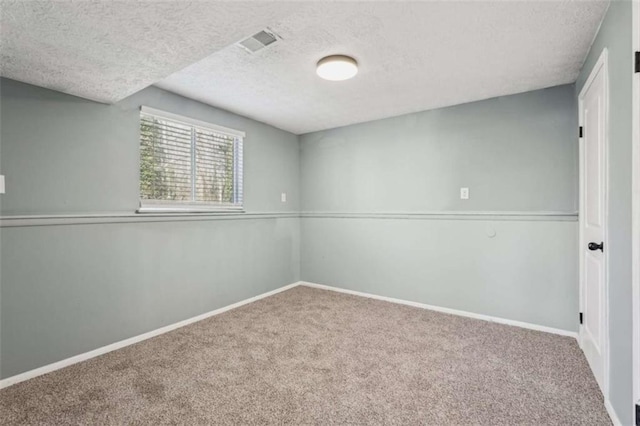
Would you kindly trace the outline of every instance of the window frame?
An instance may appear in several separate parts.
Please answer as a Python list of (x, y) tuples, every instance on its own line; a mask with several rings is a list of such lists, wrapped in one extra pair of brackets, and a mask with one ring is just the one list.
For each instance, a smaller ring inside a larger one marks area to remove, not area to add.
[[(242, 131), (191, 118), (141, 105), (139, 113), (139, 124), (143, 114), (160, 119), (164, 119), (194, 128), (223, 134), (234, 138), (234, 186), (233, 190), (236, 195), (239, 189), (241, 194), (240, 203), (235, 204), (225, 203), (217, 203), (198, 201), (181, 201), (142, 199), (140, 191), (140, 180), (138, 185), (139, 201), (139, 207), (135, 213), (228, 213), (232, 212), (239, 213), (244, 213), (244, 188), (238, 188), (238, 184), (243, 186), (243, 170), (244, 166), (243, 149), (243, 144), (246, 133)], [(140, 177), (141, 157), (138, 158), (138, 175)], [(195, 158), (192, 157), (191, 167), (195, 167)], [(138, 144), (140, 150), (141, 143), (139, 135)]]

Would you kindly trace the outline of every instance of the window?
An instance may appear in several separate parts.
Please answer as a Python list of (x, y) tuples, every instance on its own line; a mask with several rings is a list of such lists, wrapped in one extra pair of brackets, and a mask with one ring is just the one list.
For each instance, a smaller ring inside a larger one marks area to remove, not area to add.
[(140, 212), (179, 211), (195, 212), (200, 211), (242, 210), (242, 161), (243, 155), (242, 146), (244, 133), (239, 131), (148, 108), (142, 106), (140, 117)]

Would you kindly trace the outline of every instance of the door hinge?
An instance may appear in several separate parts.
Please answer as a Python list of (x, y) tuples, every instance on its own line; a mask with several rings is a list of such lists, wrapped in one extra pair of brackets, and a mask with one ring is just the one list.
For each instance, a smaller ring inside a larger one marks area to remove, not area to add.
[(635, 54), (635, 73), (640, 73), (640, 51), (636, 51)]
[(579, 314), (579, 323), (582, 324), (583, 324), (583, 314), (581, 311)]
[(579, 126), (579, 138), (583, 138), (583, 132), (584, 134), (583, 127), (583, 126)]

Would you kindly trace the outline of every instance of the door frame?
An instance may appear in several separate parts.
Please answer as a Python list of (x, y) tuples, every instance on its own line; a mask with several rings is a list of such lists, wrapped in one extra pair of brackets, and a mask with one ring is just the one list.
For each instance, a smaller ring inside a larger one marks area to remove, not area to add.
[[(639, 422), (635, 418), (635, 404), (640, 404), (640, 73), (636, 73), (632, 68), (633, 84), (632, 129), (632, 290), (633, 340), (632, 347), (633, 385), (632, 418), (635, 425)], [(632, 2), (633, 27), (632, 34), (633, 55), (640, 50), (640, 4), (637, 0)], [(634, 60), (631, 67), (635, 68)]]
[[(608, 49), (604, 48), (592, 69), (578, 97), (579, 126), (584, 126), (584, 97), (599, 71), (602, 69), (605, 89), (604, 124), (605, 128), (604, 137), (604, 175), (603, 189), (604, 193), (604, 210), (603, 214), (604, 228), (603, 240), (604, 244), (604, 280), (603, 309), (604, 321), (602, 337), (603, 357), (603, 395), (606, 402), (609, 398), (609, 274), (609, 214), (608, 210), (609, 192), (609, 86)], [(583, 230), (584, 220), (584, 186), (585, 154), (583, 138), (579, 138), (579, 245), (578, 249), (579, 263), (579, 299), (580, 312), (584, 312), (584, 249), (586, 242)], [(583, 326), (579, 326), (578, 340), (580, 347), (583, 348)]]

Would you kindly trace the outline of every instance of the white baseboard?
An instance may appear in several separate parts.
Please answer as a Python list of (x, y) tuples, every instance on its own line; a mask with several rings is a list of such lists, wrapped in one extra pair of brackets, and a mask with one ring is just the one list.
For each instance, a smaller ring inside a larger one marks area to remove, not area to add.
[(578, 339), (578, 333), (570, 331), (518, 321), (464, 311), (448, 308), (436, 306), (410, 301), (383, 296), (324, 285), (307, 282), (300, 282), (300, 284), (309, 287), (327, 290), (375, 299), (434, 311), (461, 316), (476, 319), (503, 324), (539, 331), (560, 335), (572, 337)]
[(13, 376), (0, 380), (0, 389), (52, 372), (72, 365), (122, 348), (151, 338), (222, 313), (276, 294), (300, 285), (300, 281), (232, 304), (197, 316), (172, 324), (156, 329), (146, 333), (117, 342), (50, 364)]
[(610, 400), (607, 399), (604, 404), (607, 412), (608, 413), (613, 424), (613, 426), (622, 426), (622, 423), (618, 417), (612, 405), (611, 406)]
[[(324, 285), (300, 281), (279, 288), (191, 318), (153, 330), (149, 332), (120, 341), (50, 364), (13, 376), (0, 380), (0, 389), (61, 369), (66, 367), (148, 339), (205, 319), (256, 301), (290, 289), (299, 285), (338, 292), (390, 302), (461, 316), (509, 325), (577, 338), (577, 333), (533, 324), (500, 318), (447, 308), (371, 294)], [(610, 414), (614, 412), (610, 405), (606, 407)]]

